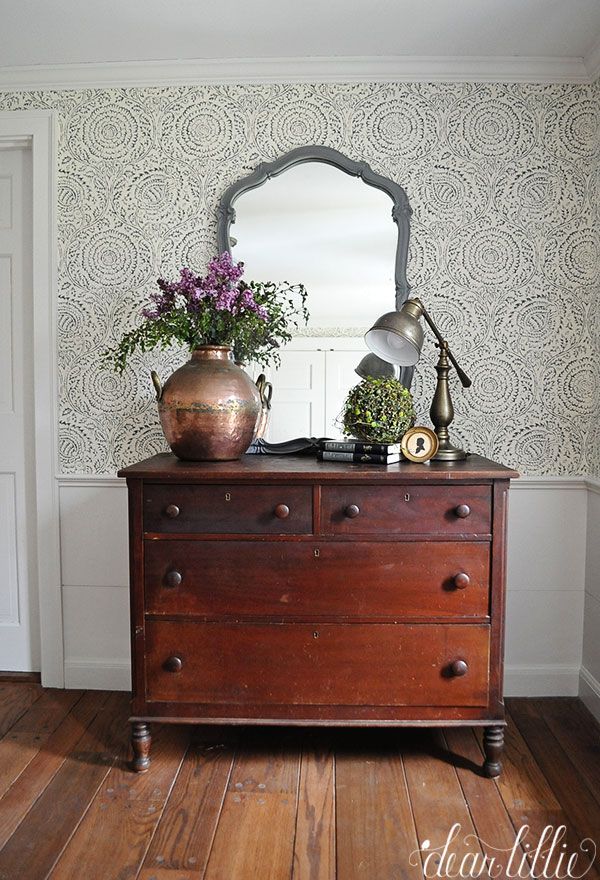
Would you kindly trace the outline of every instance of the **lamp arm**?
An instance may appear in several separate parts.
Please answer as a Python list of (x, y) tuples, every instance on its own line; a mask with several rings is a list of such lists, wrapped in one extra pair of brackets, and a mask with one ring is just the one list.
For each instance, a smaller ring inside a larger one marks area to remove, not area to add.
[(446, 340), (442, 336), (422, 302), (418, 300), (420, 306), (422, 310), (423, 316), (436, 337), (440, 346), (445, 348), (449, 359), (454, 367), (461, 383), (464, 388), (470, 387), (472, 383), (469, 378), (459, 365), (451, 351)]
[(469, 388), (473, 383), (458, 364), (454, 356), (449, 348), (447, 348), (448, 357), (455, 369), (461, 383), (464, 388)]

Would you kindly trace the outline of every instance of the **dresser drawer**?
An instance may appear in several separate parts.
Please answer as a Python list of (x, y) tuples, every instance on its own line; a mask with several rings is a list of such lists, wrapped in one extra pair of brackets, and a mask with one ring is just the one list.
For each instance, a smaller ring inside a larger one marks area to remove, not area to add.
[(362, 486), (361, 485), (323, 486), (321, 501), (321, 529), (323, 533), (340, 535), (365, 534), (407, 535), (416, 534), (447, 535), (451, 537), (459, 535), (488, 535), (491, 529), (491, 488), (487, 486), (442, 485)]
[(456, 542), (384, 542), (192, 541), (145, 541), (145, 610), (152, 614), (217, 616), (230, 618), (272, 616), (282, 619), (332, 616), (347, 619), (486, 617), (488, 613), (489, 547), (488, 543)]
[(144, 531), (158, 533), (310, 534), (312, 530), (312, 490), (310, 486), (228, 485), (210, 485), (150, 484), (144, 485)]
[(146, 625), (146, 700), (225, 704), (304, 705), (485, 706), (488, 698), (489, 627), (484, 625), (331, 624), (315, 625), (293, 624), (268, 625), (150, 621)]

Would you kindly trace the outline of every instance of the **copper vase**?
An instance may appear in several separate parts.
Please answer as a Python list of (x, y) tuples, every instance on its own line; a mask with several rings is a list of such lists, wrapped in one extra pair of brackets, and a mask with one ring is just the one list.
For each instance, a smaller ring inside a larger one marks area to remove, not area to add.
[(164, 434), (174, 454), (180, 459), (196, 461), (238, 460), (252, 442), (261, 408), (260, 392), (251, 379), (231, 358), (231, 348), (227, 346), (205, 345), (194, 350), (190, 360), (172, 374), (162, 387), (155, 372), (152, 376), (157, 392), (159, 415)]

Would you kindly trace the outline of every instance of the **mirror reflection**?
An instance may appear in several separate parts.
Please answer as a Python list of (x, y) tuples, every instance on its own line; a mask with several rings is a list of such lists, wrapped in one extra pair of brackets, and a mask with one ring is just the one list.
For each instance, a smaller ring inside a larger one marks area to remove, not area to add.
[(232, 255), (245, 263), (245, 278), (253, 279), (300, 282), (307, 287), (310, 318), (306, 334), (327, 336), (333, 328), (351, 335), (361, 335), (372, 324), (373, 316), (394, 309), (395, 285), (395, 261), (398, 231), (391, 214), (392, 203), (388, 195), (335, 167), (316, 161), (308, 161), (293, 167), (262, 185), (240, 195), (235, 204), (236, 218), (231, 230)]

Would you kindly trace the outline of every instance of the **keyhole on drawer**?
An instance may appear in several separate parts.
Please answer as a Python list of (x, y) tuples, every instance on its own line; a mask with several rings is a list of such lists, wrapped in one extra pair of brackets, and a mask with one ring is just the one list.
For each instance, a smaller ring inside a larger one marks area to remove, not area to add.
[(313, 637), (314, 639), (318, 639), (319, 637), (319, 633), (320, 632), (317, 631), (313, 632)]
[(226, 494), (225, 492), (225, 501), (227, 502), (231, 501), (231, 495), (228, 491)]
[(410, 500), (410, 494), (408, 493), (406, 493), (404, 497), (405, 502), (409, 502)]
[(318, 549), (314, 549), (314, 555), (317, 559), (320, 555), (320, 550)]

